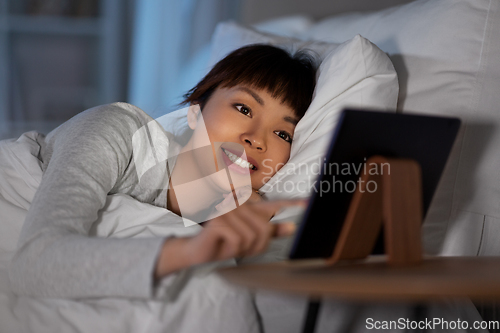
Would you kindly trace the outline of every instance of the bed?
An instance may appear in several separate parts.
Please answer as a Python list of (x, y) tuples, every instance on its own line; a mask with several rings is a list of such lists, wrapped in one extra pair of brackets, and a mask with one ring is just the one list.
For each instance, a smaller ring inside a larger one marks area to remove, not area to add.
[[(500, 95), (498, 89), (500, 78), (500, 39), (495, 32), (500, 31), (500, 3), (496, 0), (420, 0), (375, 12), (347, 13), (315, 21), (304, 15), (285, 17), (260, 23), (251, 28), (232, 22), (220, 23), (213, 37), (210, 51), (200, 55), (188, 71), (193, 78), (200, 77), (210, 66), (232, 49), (251, 43), (270, 43), (293, 49), (305, 47), (314, 51), (322, 60), (314, 100), (307, 114), (299, 124), (290, 162), (261, 189), (268, 199), (303, 197), (309, 192), (299, 187), (287, 190), (286, 184), (310, 183), (315, 175), (296, 168), (300, 161), (303, 168), (316, 162), (324, 152), (338, 113), (345, 106), (365, 107), (390, 112), (434, 114), (459, 116), (464, 123), (423, 226), (423, 244), (426, 253), (437, 255), (499, 255), (500, 215), (500, 179), (498, 170), (500, 151)], [(79, 300), (39, 299), (15, 296), (10, 289), (7, 268), (29, 204), (41, 178), (40, 164), (37, 160), (36, 131), (0, 144), (0, 217), (0, 332), (7, 332), (196, 332), (258, 332), (261, 327), (267, 332), (299, 332), (305, 303), (304, 299), (277, 294), (263, 293), (252, 294), (228, 284), (212, 272), (215, 266), (236, 264), (228, 262), (198, 267), (162, 281), (157, 298), (148, 300), (100, 298)], [(186, 235), (198, 232), (199, 226), (187, 228), (165, 210), (139, 203), (124, 195), (110, 196), (94, 228), (95, 237), (145, 237), (153, 235)], [(386, 304), (375, 307), (331, 300), (322, 310), (318, 330), (322, 332), (349, 327), (357, 331), (364, 331), (363, 318), (409, 317), (412, 305)], [(447, 302), (431, 305), (431, 314), (448, 318), (481, 319), (474, 307), (468, 302), (456, 303)], [(157, 120), (163, 127), (176, 135), (183, 135), (185, 110), (179, 110)], [(285, 239), (273, 243), (267, 253), (253, 261), (272, 261), (285, 259), (289, 242)]]

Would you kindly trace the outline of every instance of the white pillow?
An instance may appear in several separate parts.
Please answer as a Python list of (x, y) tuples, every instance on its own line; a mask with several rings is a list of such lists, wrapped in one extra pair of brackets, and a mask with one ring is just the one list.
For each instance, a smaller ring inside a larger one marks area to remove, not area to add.
[(300, 49), (309, 49), (314, 51), (318, 55), (320, 59), (324, 58), (328, 53), (336, 49), (340, 43), (331, 43), (299, 40), (295, 38), (258, 31), (254, 29), (242, 26), (236, 23), (230, 22), (223, 22), (218, 24), (212, 37), (211, 54), (208, 66), (210, 68), (231, 52), (246, 45), (259, 43), (270, 44), (286, 49), (290, 52), (294, 52)]
[(313, 100), (307, 112), (296, 127), (290, 161), (259, 190), (269, 199), (307, 197), (311, 194), (310, 189), (318, 175), (314, 170), (315, 165), (321, 162), (325, 153), (340, 111), (346, 106), (357, 107), (367, 107), (372, 109), (387, 110), (395, 110), (398, 93), (398, 83), (396, 73), (387, 55), (366, 39), (358, 35), (342, 44), (328, 44), (311, 41), (305, 41), (262, 33), (231, 23), (220, 23), (217, 28), (213, 38), (211, 64), (214, 64), (230, 52), (245, 45), (257, 43), (272, 44), (293, 51), (306, 48), (316, 51), (322, 61), (318, 71), (318, 78)]
[[(344, 42), (356, 34), (361, 34), (377, 45), (385, 52), (389, 53), (399, 75), (400, 82), (399, 109), (418, 111), (428, 113), (446, 113), (447, 109), (459, 113), (466, 112), (472, 92), (471, 85), (475, 79), (483, 40), (485, 17), (489, 1), (475, 0), (464, 1), (450, 0), (427, 0), (414, 2), (369, 14), (349, 14), (325, 19), (314, 25), (302, 34), (302, 38), (335, 43)], [(461, 96), (456, 92), (462, 92)]]
[[(390, 56), (398, 73), (400, 84), (398, 108), (401, 112), (416, 111), (427, 114), (453, 115), (461, 118), (465, 123), (427, 215), (424, 227), (424, 245), (428, 252), (458, 255), (500, 254), (498, 249), (483, 250), (485, 245), (492, 242), (487, 237), (498, 238), (498, 233), (487, 233), (483, 231), (500, 228), (495, 224), (500, 224), (500, 178), (498, 172), (500, 149), (500, 136), (497, 129), (500, 125), (500, 95), (498, 91), (500, 75), (500, 37), (500, 2), (496, 0), (421, 0), (374, 13), (352, 14), (328, 18), (312, 26), (302, 37), (337, 43), (347, 40), (355, 34), (361, 34), (375, 43)], [(450, 236), (443, 243), (446, 231)]]
[(300, 15), (294, 15), (292, 16), (286, 16), (272, 19), (260, 22), (253, 25), (254, 28), (259, 31), (276, 35), (291, 37), (296, 37), (304, 33), (312, 26), (314, 22), (308, 16)]

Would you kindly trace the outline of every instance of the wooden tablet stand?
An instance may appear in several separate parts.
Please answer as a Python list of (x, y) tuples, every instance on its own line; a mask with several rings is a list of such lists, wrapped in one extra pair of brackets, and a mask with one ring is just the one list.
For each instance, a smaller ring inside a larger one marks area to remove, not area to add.
[[(368, 256), (373, 249), (382, 224), (384, 225), (385, 250), (390, 264), (411, 264), (420, 262), (422, 258), (421, 240), (422, 204), (421, 174), (419, 164), (413, 160), (392, 158), (387, 158), (380, 156), (373, 156), (366, 161), (366, 171), (360, 178), (357, 189), (353, 196), (345, 221), (332, 257), (327, 261), (332, 264), (342, 260), (362, 259)], [(374, 166), (378, 166), (377, 172), (369, 172)]]

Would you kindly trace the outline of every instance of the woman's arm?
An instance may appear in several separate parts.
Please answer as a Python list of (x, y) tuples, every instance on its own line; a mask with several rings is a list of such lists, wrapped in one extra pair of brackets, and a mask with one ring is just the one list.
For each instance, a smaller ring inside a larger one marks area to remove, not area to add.
[(105, 296), (150, 297), (152, 293), (152, 279), (157, 255), (164, 241), (160, 238), (138, 239), (107, 239), (88, 236), (89, 229), (98, 217), (98, 211), (104, 206), (107, 195), (122, 178), (131, 161), (132, 151), (131, 139), (134, 132), (148, 121), (147, 117), (141, 110), (126, 104), (111, 104), (87, 110), (73, 118), (49, 134), (46, 139), (46, 154), (50, 159), (25, 221), (16, 252), (9, 271), (13, 289), (19, 294), (50, 297), (82, 297)]
[(268, 221), (282, 208), (294, 205), (306, 205), (305, 200), (259, 201), (249, 200), (238, 208), (207, 222), (203, 230), (196, 236), (188, 238), (175, 238), (166, 240), (164, 244), (156, 265), (155, 277), (159, 278), (193, 265), (239, 257), (253, 256), (262, 253), (267, 247), (271, 238), (291, 235), (295, 230), (295, 223), (287, 223), (273, 224)]

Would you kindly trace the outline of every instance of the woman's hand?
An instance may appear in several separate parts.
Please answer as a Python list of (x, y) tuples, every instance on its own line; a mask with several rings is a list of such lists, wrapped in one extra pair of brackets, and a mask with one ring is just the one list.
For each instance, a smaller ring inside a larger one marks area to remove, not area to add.
[(295, 223), (287, 223), (273, 224), (268, 221), (281, 209), (288, 206), (301, 205), (305, 206), (306, 200), (288, 200), (274, 201), (248, 200), (243, 205), (223, 215), (217, 217), (205, 223), (204, 228), (197, 236), (186, 238), (176, 238), (167, 240), (164, 244), (157, 265), (155, 274), (158, 278), (193, 265), (239, 257), (253, 256), (262, 253), (267, 247), (272, 237), (290, 236), (295, 230)]

